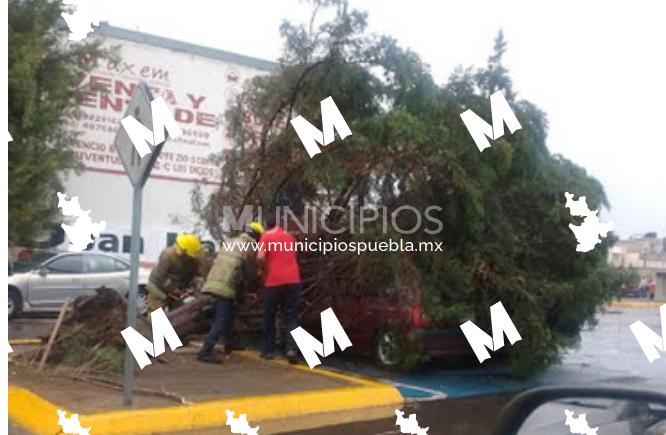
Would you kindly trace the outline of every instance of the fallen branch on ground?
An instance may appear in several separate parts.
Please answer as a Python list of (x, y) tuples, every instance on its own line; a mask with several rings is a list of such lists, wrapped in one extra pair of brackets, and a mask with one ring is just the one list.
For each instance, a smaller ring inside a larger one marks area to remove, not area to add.
[[(134, 387), (133, 390), (135, 393), (166, 398), (182, 404), (190, 404), (194, 403), (184, 397), (172, 392), (167, 391), (163, 388), (159, 390), (150, 389), (138, 387)], [(104, 387), (111, 388), (115, 390), (122, 391), (123, 388), (122, 383), (99, 377), (91, 376), (93, 377), (84, 377), (71, 374), (66, 375), (66, 377), (76, 381), (83, 382)]]

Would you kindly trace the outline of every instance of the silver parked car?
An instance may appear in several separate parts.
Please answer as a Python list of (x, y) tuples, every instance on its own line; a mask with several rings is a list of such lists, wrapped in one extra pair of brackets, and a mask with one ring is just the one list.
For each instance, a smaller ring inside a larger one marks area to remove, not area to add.
[[(68, 296), (71, 300), (82, 295), (93, 295), (97, 288), (104, 287), (118, 291), (122, 296), (127, 297), (129, 290), (129, 264), (127, 260), (104, 253), (92, 252), (42, 252), (35, 255), (31, 261), (17, 262), (12, 268), (8, 281), (8, 307), (9, 319), (22, 313), (45, 312), (58, 312)], [(150, 270), (139, 268), (139, 297), (137, 302), (140, 312), (145, 309), (146, 287)]]

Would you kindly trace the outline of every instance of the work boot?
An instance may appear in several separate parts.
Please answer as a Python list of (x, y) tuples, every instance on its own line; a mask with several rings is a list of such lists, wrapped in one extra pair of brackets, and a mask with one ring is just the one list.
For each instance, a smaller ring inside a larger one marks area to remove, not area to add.
[(260, 355), (261, 358), (265, 360), (272, 360), (276, 357), (276, 353), (272, 351), (263, 351)]
[(293, 365), (298, 363), (298, 356), (296, 352), (292, 350), (288, 350), (286, 354), (286, 357), (289, 363)]
[(199, 354), (197, 358), (201, 362), (217, 364), (222, 364), (223, 360), (213, 353), (208, 353), (210, 354)]
[(223, 362), (218, 356), (213, 353), (213, 348), (214, 344), (203, 343), (204, 344), (197, 357), (198, 360), (202, 362), (220, 364)]
[(228, 345), (225, 344), (225, 352), (228, 356), (231, 352), (236, 351), (243, 351), (247, 349), (243, 346), (237, 343), (232, 343)]

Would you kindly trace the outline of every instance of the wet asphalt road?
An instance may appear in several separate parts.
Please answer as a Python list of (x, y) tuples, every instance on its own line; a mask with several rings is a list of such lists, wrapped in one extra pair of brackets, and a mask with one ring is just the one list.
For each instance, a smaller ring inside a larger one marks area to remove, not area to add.
[(538, 381), (542, 384), (583, 383), (606, 382), (625, 384), (632, 386), (648, 386), (666, 391), (666, 356), (651, 363), (647, 360), (629, 327), (634, 322), (640, 320), (657, 334), (661, 333), (659, 308), (633, 308), (611, 309), (597, 316), (598, 326), (583, 331), (579, 348), (570, 350), (564, 357), (561, 363), (550, 368)]
[[(480, 368), (452, 370), (430, 369), (426, 372), (408, 375), (393, 375), (368, 368), (359, 370), (401, 384), (403, 393), (410, 394), (403, 385), (422, 389), (416, 390), (413, 396), (420, 396), (427, 390), (447, 395), (446, 399), (412, 403), (403, 408), (405, 416), (415, 412), (420, 427), (431, 427), (427, 434), (468, 435), (488, 435), (493, 429), (496, 418), (505, 404), (520, 390), (542, 385), (590, 385), (611, 384), (634, 388), (645, 388), (666, 391), (666, 356), (649, 364), (628, 326), (636, 320), (640, 320), (657, 333), (661, 333), (661, 327), (658, 308), (623, 308), (607, 310), (597, 316), (598, 324), (593, 328), (587, 328), (583, 331), (579, 347), (566, 353), (561, 362), (534, 379), (527, 381), (512, 380), (503, 374)], [(339, 435), (389, 435), (401, 433), (395, 423), (395, 417), (387, 419), (333, 426), (299, 433), (306, 435), (334, 434)]]
[(45, 336), (49, 334), (55, 322), (55, 318), (36, 318), (18, 318), (9, 321), (8, 328), (9, 340), (18, 339), (36, 338), (41, 336)]
[[(416, 415), (419, 427), (429, 429), (426, 435), (490, 435), (496, 419), (503, 407), (514, 396), (511, 394), (439, 400), (426, 402), (419, 402), (406, 405), (402, 409), (405, 419), (412, 413)], [(401, 433), (395, 417), (342, 425), (331, 426), (310, 430), (295, 432), (291, 434), (312, 435), (397, 435)]]

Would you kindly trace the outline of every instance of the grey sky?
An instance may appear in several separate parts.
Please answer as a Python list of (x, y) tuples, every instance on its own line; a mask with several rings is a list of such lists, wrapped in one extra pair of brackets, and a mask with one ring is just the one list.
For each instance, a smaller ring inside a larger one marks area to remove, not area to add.
[[(583, 166), (605, 185), (611, 204), (610, 218), (622, 237), (654, 230), (666, 237), (666, 144), (663, 126), (666, 121), (666, 87), (663, 83), (666, 73), (666, 3), (642, 1), (607, 2), (555, 1), (548, 2), (490, 1), (407, 1), (351, 0), (351, 6), (369, 12), (369, 32), (393, 35), (402, 45), (413, 49), (430, 65), (437, 80), (442, 83), (456, 65), (482, 65), (490, 53), (497, 30), (503, 28), (509, 45), (505, 63), (511, 74), (520, 97), (531, 100), (547, 112), (550, 124), (549, 148)], [(272, 60), (280, 55), (281, 45), (278, 28), (283, 19), (302, 23), (309, 18), (310, 5), (293, 0), (271, 1), (248, 0), (228, 2), (196, 0), (184, 2), (148, 0), (90, 0), (100, 18), (118, 26)]]

